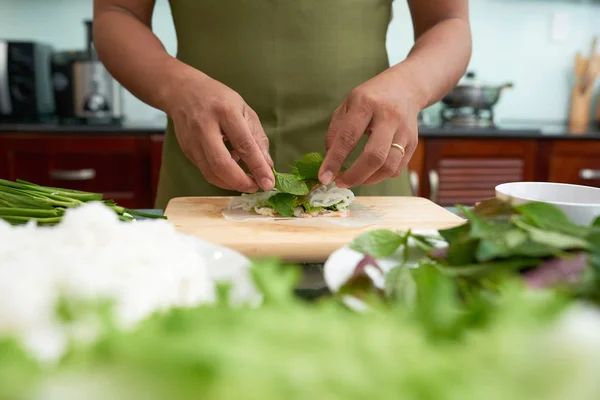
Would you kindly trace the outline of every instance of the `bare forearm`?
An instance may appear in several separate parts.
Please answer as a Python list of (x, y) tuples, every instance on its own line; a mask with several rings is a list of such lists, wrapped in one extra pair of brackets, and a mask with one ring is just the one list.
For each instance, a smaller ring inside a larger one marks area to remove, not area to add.
[(190, 67), (177, 60), (168, 54), (160, 41), (153, 33), (150, 27), (133, 14), (117, 6), (100, 10), (95, 9), (94, 22), (94, 42), (101, 60), (108, 70), (120, 83), (137, 97), (146, 103), (163, 111), (168, 112), (170, 94), (178, 84), (175, 80), (182, 77)]
[(416, 88), (419, 97), (418, 101), (421, 107), (424, 108), (441, 100), (449, 90), (453, 88), (464, 74), (468, 65), (471, 55), (472, 44), (469, 24), (465, 20), (457, 18), (449, 18), (437, 24), (422, 34), (416, 41), (406, 60), (394, 67), (400, 74), (409, 76)]

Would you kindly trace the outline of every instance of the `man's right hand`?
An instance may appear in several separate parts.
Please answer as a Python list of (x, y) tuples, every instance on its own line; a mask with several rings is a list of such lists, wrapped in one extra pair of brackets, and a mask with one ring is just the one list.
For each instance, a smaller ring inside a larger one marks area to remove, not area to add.
[[(270, 190), (274, 187), (273, 162), (269, 154), (269, 142), (259, 120), (258, 116), (245, 102), (239, 94), (225, 85), (188, 66), (170, 92), (167, 112), (174, 122), (175, 134), (184, 153), (201, 171), (209, 183), (227, 190), (251, 193), (256, 192), (259, 187), (265, 190)], [(251, 176), (247, 175), (236, 161), (242, 160), (247, 167)], [(229, 141), (233, 150), (230, 153), (224, 141)]]

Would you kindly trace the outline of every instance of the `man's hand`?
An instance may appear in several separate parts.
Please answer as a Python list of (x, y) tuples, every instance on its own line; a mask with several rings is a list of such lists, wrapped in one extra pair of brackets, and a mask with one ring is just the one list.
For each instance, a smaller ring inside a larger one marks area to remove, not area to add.
[[(190, 160), (198, 166), (208, 182), (225, 189), (244, 192), (255, 192), (259, 186), (266, 190), (273, 189), (274, 180), (268, 142), (257, 115), (236, 92), (168, 54), (160, 41), (150, 29), (155, 0), (94, 0), (94, 43), (102, 61), (112, 75), (131, 92), (146, 103), (164, 111), (173, 119), (177, 138), (183, 151)], [(243, 161), (253, 177), (248, 176), (238, 164), (238, 160)], [(229, 153), (224, 140), (230, 141), (234, 152)]]
[[(228, 87), (196, 70), (190, 69), (172, 92), (173, 96), (168, 112), (174, 123), (176, 136), (184, 153), (193, 163), (197, 165), (209, 183), (224, 189), (251, 193), (257, 191), (259, 186), (265, 190), (271, 190), (275, 183), (272, 169), (273, 163), (269, 154), (269, 143), (257, 115), (244, 101), (239, 94)], [(251, 176), (247, 175), (238, 164), (239, 159), (247, 166)], [(224, 141), (229, 141), (233, 150), (230, 154)]]
[[(409, 85), (402, 82), (409, 82), (409, 77), (401, 76), (401, 71), (390, 69), (354, 89), (341, 105), (335, 111), (326, 138), (327, 155), (320, 171), (319, 177), (322, 183), (327, 184), (335, 180), (338, 186), (343, 188), (361, 185), (370, 185), (378, 183), (389, 177), (397, 177), (407, 164), (415, 150), (418, 142), (417, 122), (418, 113), (421, 109), (419, 97)], [(344, 163), (361, 138), (365, 134), (369, 136), (366, 146), (355, 163), (336, 178)], [(405, 150), (405, 154), (391, 144), (401, 145)]]

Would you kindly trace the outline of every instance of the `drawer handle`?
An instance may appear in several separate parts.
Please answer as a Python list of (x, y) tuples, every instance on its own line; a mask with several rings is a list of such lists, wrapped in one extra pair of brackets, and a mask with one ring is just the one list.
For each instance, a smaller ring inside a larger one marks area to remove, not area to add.
[(429, 174), (430, 194), (430, 200), (434, 202), (438, 202), (439, 180), (440, 180), (438, 172), (435, 170), (430, 170), (428, 176)]
[(409, 177), (411, 189), (413, 193), (413, 196), (418, 196), (419, 192), (419, 178), (418, 174), (414, 171), (410, 171), (409, 173)]
[(86, 181), (94, 179), (96, 176), (96, 171), (93, 169), (83, 169), (79, 170), (58, 170), (50, 171), (50, 175), (51, 179), (55, 180), (70, 181)]
[(600, 179), (600, 170), (588, 169), (583, 169), (579, 171), (579, 177), (582, 179), (587, 180)]

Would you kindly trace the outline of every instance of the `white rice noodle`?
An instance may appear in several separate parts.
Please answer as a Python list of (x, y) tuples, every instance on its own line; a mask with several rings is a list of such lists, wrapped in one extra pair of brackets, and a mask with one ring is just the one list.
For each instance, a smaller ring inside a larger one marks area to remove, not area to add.
[(351, 190), (338, 188), (334, 182), (326, 186), (322, 186), (314, 190), (308, 197), (309, 203), (311, 207), (330, 207), (336, 205), (339, 211), (348, 210), (355, 198), (354, 194)]
[(234, 197), (230, 200), (228, 205), (228, 209), (233, 211), (237, 210), (248, 211), (246, 212), (253, 211), (259, 212), (256, 209), (261, 208), (265, 205), (266, 200), (274, 195), (279, 191), (275, 190), (270, 190), (272, 191), (259, 192), (251, 194), (243, 194), (240, 196)]
[(56, 318), (55, 307), (57, 301), (62, 295), (84, 300), (110, 299), (115, 301), (118, 321), (125, 327), (131, 326), (156, 311), (178, 306), (189, 306), (215, 301), (215, 282), (211, 278), (205, 255), (199, 252), (197, 239), (177, 232), (173, 226), (164, 220), (150, 220), (127, 223), (119, 221), (115, 213), (100, 203), (92, 203), (67, 212), (62, 222), (54, 227), (38, 227), (34, 224), (13, 227), (0, 219), (0, 335), (14, 335), (21, 338), (26, 346), (41, 359), (51, 361), (59, 357), (65, 349), (67, 338), (65, 330)]

